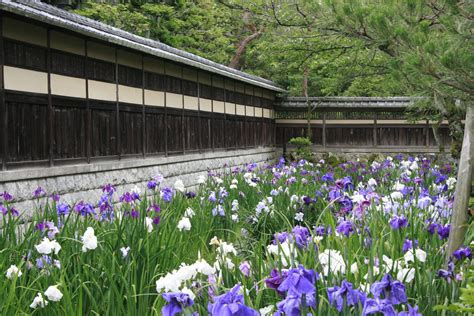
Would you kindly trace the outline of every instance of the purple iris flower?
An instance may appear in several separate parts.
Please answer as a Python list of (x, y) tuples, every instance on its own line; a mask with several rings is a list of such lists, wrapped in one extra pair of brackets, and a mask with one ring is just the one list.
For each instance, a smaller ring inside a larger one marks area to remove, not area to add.
[(337, 199), (342, 195), (340, 191), (341, 190), (339, 190), (335, 188), (333, 188), (333, 189), (329, 191), (328, 196), (330, 201), (333, 201)]
[(6, 191), (2, 192), (4, 193), (0, 193), (0, 197), (3, 197), (4, 201), (7, 202), (11, 201), (13, 200), (13, 196), (9, 193)]
[(344, 234), (345, 236), (349, 236), (350, 234), (354, 232), (354, 226), (352, 222), (347, 220), (344, 220), (340, 222), (336, 228), (336, 231), (340, 234)]
[(154, 225), (158, 225), (159, 224), (161, 219), (160, 216), (157, 216), (153, 218), (153, 223)]
[(209, 315), (216, 316), (254, 316), (258, 316), (259, 314), (257, 311), (245, 305), (244, 302), (243, 295), (238, 294), (240, 288), (240, 284), (237, 284), (228, 292), (214, 298), (214, 304), (208, 303), (208, 309)]
[(319, 278), (317, 273), (311, 269), (305, 269), (301, 264), (298, 268), (294, 268), (289, 270), (285, 279), (277, 289), (281, 292), (289, 292), (296, 293), (300, 295), (305, 294), (310, 294), (315, 292), (315, 281)]
[(209, 196), (208, 199), (210, 202), (215, 203), (217, 201), (216, 194), (214, 191), (212, 191)]
[(319, 236), (324, 236), (326, 234), (326, 230), (324, 226), (319, 226), (315, 228), (315, 234)]
[(418, 313), (418, 306), (416, 306), (412, 307), (411, 305), (407, 304), (408, 310), (409, 311), (403, 311), (398, 314), (398, 316), (422, 316), (422, 314), (420, 313)]
[(418, 240), (415, 240), (414, 242), (415, 246), (413, 246), (413, 241), (408, 239), (405, 239), (403, 244), (403, 248), (402, 249), (403, 253), (406, 253), (408, 250), (413, 249), (417, 246), (418, 246)]
[(274, 236), (273, 244), (283, 243), (288, 239), (289, 235), (287, 232), (283, 232), (279, 233), (275, 233)]
[(138, 193), (134, 192), (125, 192), (121, 197), (120, 195), (119, 201), (122, 202), (129, 203), (129, 204), (135, 201), (136, 200), (140, 200), (140, 197)]
[(36, 262), (36, 266), (38, 269), (42, 269), (50, 265), (51, 265), (52, 261), (51, 257), (47, 255), (43, 255), (42, 257), (38, 258)]
[(321, 179), (323, 180), (321, 181), (328, 182), (334, 182), (333, 174), (334, 175), (332, 172), (329, 172), (324, 175), (323, 175)]
[(171, 188), (166, 187), (161, 190), (161, 199), (162, 197), (163, 201), (168, 202), (168, 203), (172, 201), (173, 196), (173, 192)]
[(38, 198), (42, 197), (46, 195), (46, 192), (40, 187), (39, 187), (33, 192), (34, 198)]
[(459, 261), (465, 258), (468, 258), (470, 261), (472, 258), (472, 253), (470, 248), (468, 247), (460, 247), (459, 249), (453, 252), (453, 256)]
[(451, 225), (449, 224), (445, 225), (439, 224), (437, 227), (437, 232), (441, 240), (447, 239), (449, 236), (450, 229)]
[(80, 201), (75, 207), (75, 211), (82, 216), (96, 215), (96, 213), (92, 204), (88, 203), (84, 203), (84, 201)]
[(449, 284), (454, 277), (454, 263), (450, 260), (448, 264), (447, 270), (443, 269), (439, 269), (437, 273), (438, 276), (447, 280)]
[(309, 230), (305, 227), (301, 226), (298, 225), (293, 228), (292, 232), (294, 236), (297, 247), (300, 248), (306, 247), (308, 243), (308, 240), (310, 236)]
[(152, 180), (148, 182), (147, 185), (148, 189), (153, 190), (157, 187), (157, 182), (154, 180)]
[(225, 211), (223, 207), (221, 206), (223, 205), (218, 204), (217, 206), (212, 209), (212, 215), (214, 216), (218, 215), (222, 217), (226, 216), (225, 215)]
[(239, 269), (245, 277), (249, 277), (250, 275), (251, 269), (250, 265), (248, 261), (244, 261), (239, 265)]
[[(302, 316), (302, 310), (301, 312), (302, 307), (303, 299), (302, 295), (294, 292), (290, 292), (283, 301), (277, 303), (277, 307), (278, 311), (273, 316), (279, 316), (283, 315), (288, 316)], [(306, 307), (314, 307), (316, 306), (314, 293), (309, 293), (311, 294), (305, 295), (305, 300), (304, 300)], [(306, 315), (312, 315), (310, 312)]]
[(354, 188), (352, 181), (352, 179), (348, 176), (347, 176), (343, 178), (343, 184), (344, 190), (352, 189), (351, 190)]
[(352, 210), (353, 208), (353, 204), (352, 200), (348, 197), (344, 197), (338, 201), (339, 205), (341, 206), (341, 210), (345, 212), (348, 212)]
[(386, 300), (374, 299), (367, 299), (364, 306), (362, 313), (363, 316), (372, 314), (381, 313), (385, 316), (396, 316), (397, 314), (394, 308), (391, 303)]
[(169, 303), (162, 308), (162, 315), (167, 316), (173, 316), (182, 312), (184, 308), (194, 305), (194, 301), (190, 298), (188, 294), (184, 293), (163, 293), (162, 295), (164, 299)]
[(111, 195), (116, 191), (116, 189), (112, 184), (108, 183), (109, 184), (105, 184), (102, 188), (102, 191), (105, 193), (107, 193)]
[(330, 287), (327, 289), (328, 299), (330, 304), (336, 307), (339, 312), (341, 312), (344, 306), (344, 299), (348, 306), (354, 306), (360, 303), (363, 307), (366, 300), (366, 294), (359, 290), (354, 290), (353, 285), (349, 282), (343, 279), (341, 286)]
[(428, 226), (427, 230), (429, 234), (433, 235), (438, 227), (438, 224), (436, 223), (430, 223)]
[(191, 199), (196, 197), (196, 193), (192, 191), (188, 191), (190, 192), (186, 192), (185, 196), (187, 197), (185, 198)]
[(280, 273), (277, 269), (273, 269), (270, 273), (270, 277), (266, 279), (265, 278), (265, 283), (268, 288), (273, 289), (281, 296), (284, 296), (284, 292), (278, 290), (278, 289), (281, 284), (285, 279), (288, 276), (287, 271), (283, 271)]
[(389, 223), (393, 230), (394, 229), (396, 230), (402, 228), (407, 227), (408, 223), (408, 222), (407, 218), (403, 215), (399, 216), (395, 215), (389, 222)]
[(134, 219), (138, 218), (139, 216), (139, 212), (135, 209), (133, 208), (130, 212), (130, 216)]
[(338, 189), (342, 189), (344, 186), (344, 180), (342, 179), (337, 179), (335, 182), (335, 184)]
[(309, 205), (312, 203), (312, 199), (310, 197), (306, 196), (305, 196), (301, 199), (303, 199), (304, 204), (308, 206)]
[(148, 209), (148, 211), (154, 211), (156, 213), (160, 213), (161, 209), (161, 207), (160, 206), (156, 204), (152, 204)]
[(381, 281), (373, 283), (370, 290), (374, 297), (379, 298), (383, 298), (392, 304), (406, 303), (407, 297), (405, 291), (405, 287), (403, 283), (397, 280), (393, 280), (390, 274), (385, 274)]
[(70, 211), (70, 207), (69, 205), (65, 203), (61, 203), (56, 206), (56, 208), (58, 216), (64, 216), (68, 215)]

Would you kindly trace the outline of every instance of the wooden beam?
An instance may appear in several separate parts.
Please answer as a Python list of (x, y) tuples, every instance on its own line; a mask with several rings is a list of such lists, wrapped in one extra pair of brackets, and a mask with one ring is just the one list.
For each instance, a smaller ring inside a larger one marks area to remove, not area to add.
[(47, 99), (48, 105), (48, 137), (49, 159), (49, 165), (50, 167), (54, 166), (53, 151), (54, 136), (53, 113), (52, 101), (51, 88), (51, 66), (52, 62), (51, 49), (51, 30), (48, 26), (47, 31), (47, 61), (46, 59), (47, 67), (47, 90), (48, 94)]
[(198, 108), (198, 139), (199, 153), (202, 153), (202, 133), (201, 112), (200, 103), (201, 105), (200, 98), (200, 87), (199, 76), (200, 72), (198, 69), (197, 74), (197, 88)]
[(323, 113), (323, 121), (322, 138), (323, 148), (326, 148), (326, 113)]
[(425, 131), (426, 135), (425, 136), (425, 144), (428, 148), (429, 146), (430, 140), (429, 133), (430, 125), (429, 120), (426, 120)]
[(120, 104), (119, 99), (119, 83), (118, 79), (119, 77), (118, 56), (118, 49), (119, 48), (115, 47), (115, 74), (116, 96), (116, 150), (118, 157), (119, 161), (121, 158), (121, 150), (120, 119), (119, 108)]
[(141, 61), (142, 81), (142, 150), (143, 158), (146, 158), (146, 129), (146, 124), (145, 93), (145, 80), (146, 80), (144, 64), (144, 56), (145, 55), (141, 54)]
[(86, 148), (86, 157), (87, 163), (90, 163), (91, 157), (91, 127), (92, 129), (91, 122), (91, 113), (89, 95), (88, 68), (89, 70), (88, 49), (88, 42), (86, 37), (85, 40), (85, 62), (84, 71), (86, 86), (86, 124), (85, 128)]
[(183, 81), (184, 77), (183, 74), (183, 70), (184, 70), (182, 66), (180, 66), (181, 73), (180, 84), (180, 90), (182, 102), (181, 117), (181, 123), (182, 143), (182, 151), (184, 155), (186, 152), (186, 139), (187, 133), (186, 135), (187, 129), (190, 127), (185, 128), (185, 122), (184, 107), (185, 97), (184, 99), (183, 85)]
[(451, 220), (451, 226), (446, 253), (446, 263), (448, 263), (451, 257), (452, 253), (462, 246), (465, 238), (465, 234), (468, 228), (468, 222), (469, 218), (468, 209), (473, 175), (474, 155), (474, 107), (472, 104), (468, 104), (466, 111), (466, 116), (463, 141), (457, 176), (457, 181), (454, 198), (454, 203)]
[(213, 86), (214, 88), (213, 81), (213, 77), (211, 74), (211, 121), (210, 127), (211, 139), (212, 149), (213, 153), (215, 151), (214, 128), (214, 109)]
[(377, 114), (375, 111), (374, 115), (373, 128), (373, 146), (376, 147), (378, 146), (377, 128)]
[(7, 170), (8, 152), (8, 116), (7, 107), (5, 103), (4, 78), (4, 54), (3, 31), (3, 12), (0, 12), (0, 68), (1, 66), (0, 75), (0, 113), (2, 114), (2, 118), (0, 121), (0, 129), (2, 132), (2, 170)]
[(166, 77), (167, 79), (166, 70), (166, 62), (163, 62), (164, 84), (164, 106), (165, 104), (164, 111), (164, 128), (165, 152), (165, 157), (169, 156), (168, 155), (168, 127), (167, 108), (167, 87)]

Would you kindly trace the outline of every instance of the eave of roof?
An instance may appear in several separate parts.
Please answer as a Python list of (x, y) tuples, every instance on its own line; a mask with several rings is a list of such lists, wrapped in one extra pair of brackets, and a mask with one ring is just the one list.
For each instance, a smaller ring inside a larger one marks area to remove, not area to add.
[[(421, 97), (310, 97), (308, 100), (313, 108), (323, 108), (325, 107), (340, 108), (405, 108), (422, 99)], [(306, 97), (288, 97), (280, 100), (277, 104), (277, 108), (282, 110), (287, 109), (296, 109), (307, 108)]]
[(55, 7), (41, 2), (28, 0), (0, 0), (0, 9), (52, 25), (69, 30), (114, 44), (136, 50), (159, 57), (194, 67), (217, 74), (277, 92), (285, 92), (287, 91), (277, 86), (272, 81), (248, 74), (181, 50), (176, 49), (162, 43), (141, 37), (133, 34), (105, 24)]

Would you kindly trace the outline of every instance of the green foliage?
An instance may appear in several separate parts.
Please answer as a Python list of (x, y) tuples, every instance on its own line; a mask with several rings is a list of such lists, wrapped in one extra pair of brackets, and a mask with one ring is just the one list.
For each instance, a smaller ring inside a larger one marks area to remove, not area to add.
[[(246, 305), (256, 309), (275, 304), (283, 299), (263, 284), (274, 268), (283, 269), (282, 257), (290, 263), (284, 268), (291, 268), (301, 264), (307, 269), (315, 269), (321, 276), (317, 282), (317, 315), (336, 315), (338, 311), (327, 302), (327, 289), (346, 280), (369, 294), (370, 285), (387, 273), (398, 279), (401, 264), (413, 270), (413, 280), (404, 282), (410, 305), (418, 305), (423, 315), (431, 315), (434, 304), (452, 304), (462, 283), (455, 279), (449, 282), (436, 276), (436, 271), (444, 265), (443, 250), (446, 242), (427, 232), (427, 222), (432, 216), (432, 210), (421, 209), (414, 203), (401, 210), (409, 222), (408, 226), (396, 230), (391, 228), (389, 222), (393, 214), (381, 211), (375, 201), (363, 209), (363, 216), (353, 218), (355, 230), (347, 236), (336, 234), (337, 221), (346, 206), (336, 200), (329, 201), (328, 183), (319, 179), (329, 172), (335, 180), (347, 177), (356, 188), (363, 186), (372, 178), (377, 179), (376, 192), (378, 196), (389, 196), (403, 171), (399, 162), (394, 160), (395, 167), (372, 168), (360, 163), (340, 161), (340, 165), (299, 163), (273, 169), (266, 165), (250, 171), (246, 168), (240, 173), (230, 168), (220, 171), (220, 176), (210, 177), (198, 187), (195, 198), (189, 198), (177, 191), (170, 203), (161, 199), (159, 189), (147, 189), (141, 185), (140, 200), (130, 203), (114, 204), (115, 221), (99, 220), (101, 214), (95, 200), (84, 201), (93, 203), (98, 216), (83, 216), (72, 208), (68, 215), (57, 215), (55, 202), (48, 195), (37, 199), (37, 208), (28, 211), (28, 219), (2, 214), (2, 227), (0, 231), (1, 315), (160, 315), (165, 301), (157, 291), (155, 282), (183, 264), (192, 264), (200, 257), (212, 265), (219, 259), (216, 247), (209, 243), (214, 237), (234, 245), (237, 255), (229, 254), (228, 258), (236, 267), (221, 266), (221, 271), (216, 274), (215, 294), (221, 294), (237, 283), (243, 284)], [(312, 238), (301, 241), (309, 245), (283, 255), (273, 255), (266, 250), (273, 242), (275, 232), (291, 232), (296, 225), (308, 228)], [(40, 231), (35, 225), (46, 221), (54, 223), (59, 228), (54, 238), (61, 246), (60, 252), (50, 254), (52, 259), (61, 261), (61, 267), (47, 264), (42, 268), (36, 268), (37, 260), (42, 257), (36, 246), (47, 236), (47, 231)], [(181, 284), (180, 289), (186, 286), (196, 294), (195, 305), (201, 315), (207, 315), (206, 306), (210, 300), (207, 290), (212, 287), (207, 278), (200, 275)], [(49, 285), (57, 285), (64, 296), (59, 302), (50, 301), (47, 307), (34, 310), (29, 306), (37, 293), (42, 293)], [(345, 271), (325, 273), (318, 256), (329, 249), (342, 253)], [(417, 240), (419, 249), (426, 251), (426, 261), (404, 262), (403, 244), (405, 239)], [(96, 249), (83, 252), (81, 238), (88, 227), (93, 227), (98, 241)], [(439, 170), (432, 164), (433, 171), (424, 172), (423, 187), (429, 188), (429, 195), (437, 195), (433, 188)], [(188, 207), (196, 213), (189, 219), (192, 225), (189, 231), (177, 229), (178, 222), (187, 212)], [(6, 278), (6, 272), (13, 263), (23, 272), (20, 277)], [(248, 278), (237, 269), (242, 261), (248, 261), (252, 269)], [(466, 273), (470, 263), (466, 260), (456, 264), (455, 273)], [(361, 315), (361, 308), (348, 306), (343, 315)], [(149, 230), (146, 219), (161, 216), (161, 222)], [(472, 304), (471, 284), (462, 298), (464, 304)], [(211, 192), (225, 192), (217, 203), (208, 200)], [(213, 210), (220, 202), (226, 214), (213, 216)], [(256, 216), (256, 207), (261, 201), (269, 209)], [(315, 192), (323, 193), (306, 206), (301, 197), (315, 197)], [(323, 226), (328, 233), (321, 236), (316, 235), (314, 227)], [(414, 171), (409, 177), (409, 185), (413, 185), (420, 173)], [(342, 191), (348, 198), (357, 192), (348, 185), (347, 191)], [(452, 188), (443, 193), (449, 200), (455, 194)], [(240, 204), (238, 210), (231, 211), (234, 199)], [(304, 213), (303, 221), (298, 221), (294, 216), (300, 212)], [(123, 256), (121, 247), (130, 247), (128, 254)], [(5, 209), (10, 209), (10, 203), (2, 200)], [(149, 209), (153, 205), (160, 205), (162, 210)], [(396, 311), (406, 310), (406, 306), (398, 305)], [(119, 199), (116, 192), (111, 199), (117, 203)], [(132, 209), (138, 211), (136, 218), (130, 215)], [(410, 197), (404, 197), (401, 203), (408, 203)], [(416, 191), (412, 194), (418, 199), (420, 192)], [(276, 178), (275, 173), (285, 175)], [(384, 158), (378, 163), (387, 163)]]
[(294, 138), (291, 138), (288, 143), (292, 145), (296, 146), (296, 150), (294, 153), (294, 160), (299, 160), (304, 159), (310, 161), (311, 161), (312, 157), (312, 150), (311, 146), (312, 144), (310, 139), (305, 137), (298, 137)]
[(122, 4), (116, 4), (91, 1), (85, 3), (74, 12), (136, 34), (154, 39), (169, 45), (201, 56), (225, 64), (229, 62), (235, 50), (234, 46), (238, 39), (236, 34), (241, 26), (239, 18), (228, 9), (212, 1), (199, 0), (195, 1), (139, 1)]

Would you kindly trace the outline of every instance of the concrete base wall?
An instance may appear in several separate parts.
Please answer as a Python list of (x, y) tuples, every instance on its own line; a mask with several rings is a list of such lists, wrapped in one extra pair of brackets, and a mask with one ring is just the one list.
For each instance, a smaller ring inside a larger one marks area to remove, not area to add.
[(0, 172), (0, 192), (6, 191), (13, 195), (15, 207), (21, 212), (31, 213), (34, 208), (33, 193), (36, 188), (41, 187), (49, 194), (57, 193), (61, 196), (61, 200), (72, 204), (78, 201), (83, 200), (90, 202), (96, 202), (102, 193), (101, 189), (104, 184), (110, 183), (116, 186), (119, 195), (137, 185), (144, 192), (147, 182), (154, 176), (160, 173), (165, 177), (165, 185), (172, 185), (177, 179), (181, 179), (187, 187), (196, 186), (198, 175), (207, 175), (208, 169), (218, 172), (230, 167), (240, 166), (250, 163), (260, 164), (275, 159), (275, 148), (258, 148), (256, 149), (208, 152), (200, 154), (187, 154), (182, 156), (160, 157), (140, 159), (127, 159), (89, 164), (75, 165), (33, 169), (26, 169)]

